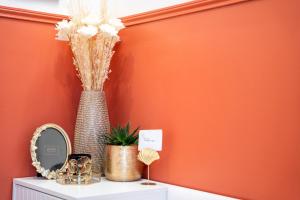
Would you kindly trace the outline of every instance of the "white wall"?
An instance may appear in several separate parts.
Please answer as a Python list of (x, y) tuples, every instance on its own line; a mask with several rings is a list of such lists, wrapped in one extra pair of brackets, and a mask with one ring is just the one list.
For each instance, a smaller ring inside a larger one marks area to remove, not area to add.
[(114, 0), (116, 7), (116, 12), (118, 17), (131, 15), (160, 8), (166, 7), (182, 3), (190, 1), (191, 0)]
[[(113, 16), (120, 17), (126, 16), (156, 9), (166, 7), (177, 4), (186, 2), (191, 0), (108, 0), (110, 9)], [(65, 0), (0, 0), (0, 5), (11, 7), (21, 8), (26, 9), (45, 12), (59, 14), (63, 14), (67, 15), (68, 13), (65, 7)], [(97, 0), (94, 0), (95, 5)]]
[(4, 6), (20, 8), (32, 10), (45, 12), (52, 13), (61, 14), (65, 14), (65, 13), (61, 7), (60, 4), (61, 4), (61, 0), (0, 0), (0, 5)]

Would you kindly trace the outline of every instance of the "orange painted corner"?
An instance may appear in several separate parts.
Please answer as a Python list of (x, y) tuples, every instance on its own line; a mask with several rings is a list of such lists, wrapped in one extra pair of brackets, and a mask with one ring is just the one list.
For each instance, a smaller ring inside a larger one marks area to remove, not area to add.
[[(164, 132), (164, 145), (160, 160), (154, 163), (151, 172), (152, 179), (173, 184), (244, 199), (265, 200), (298, 200), (300, 195), (300, 161), (298, 157), (300, 150), (300, 103), (300, 59), (300, 39), (299, 12), (300, 2), (296, 0), (285, 1), (274, 0), (272, 1), (256, 1), (197, 12), (151, 21), (126, 28), (121, 33), (121, 42), (116, 48), (116, 53), (111, 63), (112, 72), (106, 86), (106, 92), (110, 118), (112, 125), (131, 121), (133, 126), (139, 126), (144, 129), (162, 128)], [(3, 154), (6, 163), (0, 165), (1, 198), (6, 200), (11, 199), (12, 186), (12, 178), (35, 175), (34, 169), (31, 165), (29, 143), (35, 128), (45, 123), (51, 122), (62, 125), (72, 140), (78, 102), (81, 88), (72, 63), (71, 53), (68, 45), (54, 40), (55, 34), (51, 16), (46, 16), (44, 23), (32, 23), (36, 20), (21, 20), (8, 17), (0, 17), (0, 84), (1, 90), (0, 106), (1, 140), (0, 151), (9, 153)], [(39, 19), (38, 15), (33, 15), (35, 19)]]

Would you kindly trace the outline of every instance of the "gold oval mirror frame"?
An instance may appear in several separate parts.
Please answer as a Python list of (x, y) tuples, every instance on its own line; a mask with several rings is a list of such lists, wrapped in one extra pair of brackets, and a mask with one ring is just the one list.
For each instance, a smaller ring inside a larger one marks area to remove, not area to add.
[(64, 130), (59, 126), (53, 123), (49, 123), (41, 126), (36, 129), (33, 135), (31, 142), (30, 151), (32, 160), (32, 164), (36, 169), (37, 172), (48, 179), (56, 179), (56, 170), (61, 170), (65, 168), (67, 164), (68, 158), (71, 153), (71, 144), (68, 136)]

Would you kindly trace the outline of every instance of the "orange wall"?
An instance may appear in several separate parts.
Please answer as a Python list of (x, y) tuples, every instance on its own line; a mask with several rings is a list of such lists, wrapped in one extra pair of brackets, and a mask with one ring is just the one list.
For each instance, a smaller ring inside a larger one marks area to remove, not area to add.
[(284, 1), (280, 0), (264, 1), (259, 0), (231, 6), (133, 26), (124, 30), (121, 35), (122, 41), (114, 58), (110, 80), (107, 88), (111, 119), (113, 123), (131, 121), (145, 129), (160, 128), (164, 130), (164, 149), (158, 162), (154, 163), (151, 174), (153, 179), (174, 184), (247, 199), (268, 200), (299, 200), (300, 192), (300, 32), (300, 1), (294, 0)]
[(73, 139), (73, 133), (74, 125), (81, 87), (72, 65), (71, 55), (68, 46), (60, 42), (54, 40), (55, 33), (54, 29), (54, 25), (9, 19), (4, 18), (0, 18), (0, 123), (1, 127), (0, 150), (1, 154), (0, 169), (0, 200), (6, 200), (11, 199), (11, 195), (12, 177), (18, 177), (31, 176), (35, 174), (34, 169), (31, 165), (31, 160), (29, 151), (30, 141), (35, 128), (45, 123), (52, 122), (61, 125)]
[[(112, 73), (106, 89), (112, 124), (129, 121), (144, 128), (164, 128), (164, 149), (161, 155), (161, 160), (153, 164), (151, 175), (153, 179), (184, 186), (247, 199), (267, 200), (297, 199), (300, 195), (300, 133), (300, 89), (300, 26), (299, 1), (295, 0), (284, 1), (278, 0), (266, 1), (259, 0), (237, 5), (129, 27), (122, 32), (122, 42), (118, 47), (112, 65)], [(34, 129), (43, 123), (52, 122), (60, 124), (73, 137), (73, 131), (80, 90), (80, 84), (74, 71), (68, 46), (54, 40), (53, 25), (24, 21), (0, 18), (0, 107), (1, 143), (0, 147), (2, 158), (0, 166), (0, 186), (1, 199), (10, 200), (12, 177), (34, 176), (34, 170), (30, 163), (29, 144)]]

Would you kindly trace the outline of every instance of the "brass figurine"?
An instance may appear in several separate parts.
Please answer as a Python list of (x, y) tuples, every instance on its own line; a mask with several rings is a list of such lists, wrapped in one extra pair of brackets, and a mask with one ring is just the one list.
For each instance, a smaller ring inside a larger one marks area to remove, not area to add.
[(140, 183), (143, 185), (156, 185), (156, 183), (152, 182), (150, 182), (150, 164), (154, 162), (154, 161), (159, 159), (160, 157), (157, 151), (154, 150), (149, 148), (145, 148), (140, 151), (138, 155), (138, 160), (139, 160), (145, 164), (147, 165), (148, 177), (147, 176), (148, 181), (146, 182)]

